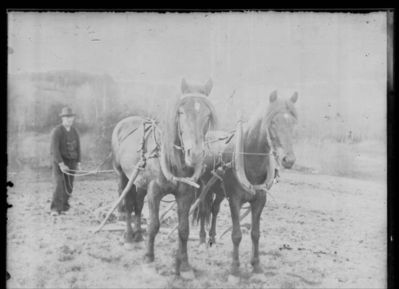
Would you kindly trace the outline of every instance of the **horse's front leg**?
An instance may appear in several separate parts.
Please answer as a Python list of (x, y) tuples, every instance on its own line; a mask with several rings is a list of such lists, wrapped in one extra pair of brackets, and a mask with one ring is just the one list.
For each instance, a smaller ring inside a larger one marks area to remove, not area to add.
[[(199, 219), (200, 223), (199, 240), (200, 245), (203, 244), (205, 244), (206, 240), (205, 221), (206, 219), (207, 209), (206, 207), (208, 203), (211, 203), (212, 194), (209, 192), (204, 201), (201, 203), (200, 204), (197, 210), (198, 210)], [(202, 190), (206, 184), (207, 183), (202, 180), (201, 179), (201, 184)]]
[(186, 185), (181, 184), (178, 189), (176, 193), (177, 208), (178, 218), (178, 249), (176, 253), (176, 265), (175, 269), (176, 275), (179, 275), (184, 278), (193, 278), (194, 276), (192, 269), (188, 261), (187, 245), (189, 234), (189, 212), (195, 196), (195, 192), (194, 189)]
[(251, 228), (252, 250), (251, 264), (253, 267), (253, 273), (261, 273), (262, 270), (259, 259), (259, 249), (260, 227), (260, 219), (264, 206), (266, 202), (266, 192), (262, 191), (257, 191), (256, 199), (251, 202), (251, 206), (252, 222)]
[(233, 227), (231, 236), (233, 244), (232, 262), (230, 274), (234, 276), (234, 277), (238, 277), (240, 276), (240, 272), (239, 265), (240, 267), (239, 256), (239, 246), (242, 238), (242, 234), (240, 226), (240, 217), (241, 201), (239, 198), (235, 198), (231, 197), (229, 200), (232, 222)]
[(160, 202), (164, 194), (159, 184), (154, 180), (149, 183), (148, 189), (148, 193), (147, 197), (149, 213), (149, 223), (147, 227), (148, 235), (147, 246), (146, 253), (144, 258), (146, 263), (150, 263), (154, 261), (154, 243), (157, 232), (158, 233), (160, 226), (159, 216), (159, 212)]

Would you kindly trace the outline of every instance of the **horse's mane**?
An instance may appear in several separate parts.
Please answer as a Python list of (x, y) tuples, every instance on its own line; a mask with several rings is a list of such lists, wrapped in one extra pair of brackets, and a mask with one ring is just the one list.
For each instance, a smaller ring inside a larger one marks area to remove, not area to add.
[[(244, 129), (248, 135), (249, 139), (255, 140), (264, 141), (264, 138), (259, 135), (259, 132), (268, 134), (269, 133), (267, 129), (262, 129), (262, 127), (267, 128), (270, 124), (271, 119), (278, 113), (281, 112), (287, 112), (291, 114), (297, 120), (297, 112), (295, 107), (293, 103), (289, 100), (284, 100), (278, 99), (273, 102), (269, 103), (269, 106), (261, 106), (252, 116), (248, 121), (245, 126), (246, 129)], [(268, 140), (268, 145), (265, 151), (268, 151), (272, 148), (268, 146), (272, 145)], [(269, 139), (270, 139), (270, 136), (265, 136)]]
[(293, 102), (289, 100), (286, 100), (285, 103), (286, 108), (288, 111), (288, 112), (292, 114), (292, 116), (296, 119), (294, 120), (298, 120), (298, 116), (296, 108)]
[(184, 165), (184, 157), (183, 153), (179, 150), (175, 148), (175, 145), (181, 146), (180, 139), (178, 133), (178, 127), (177, 123), (178, 119), (178, 110), (180, 106), (186, 102), (194, 99), (198, 102), (207, 107), (210, 111), (210, 125), (209, 129), (215, 129), (217, 124), (217, 119), (215, 110), (213, 106), (207, 97), (200, 94), (194, 95), (190, 98), (182, 96), (178, 97), (173, 105), (166, 115), (165, 124), (163, 131), (163, 138), (162, 140), (163, 148), (165, 151), (166, 161), (169, 166), (169, 169), (173, 172), (181, 171)]
[(296, 108), (294, 104), (289, 100), (283, 100), (277, 99), (277, 100), (269, 104), (269, 106), (261, 106), (252, 116), (248, 121), (248, 126), (250, 127), (254, 127), (260, 122), (264, 121), (268, 121), (277, 113), (282, 111), (286, 111), (288, 112), (297, 120), (298, 116)]

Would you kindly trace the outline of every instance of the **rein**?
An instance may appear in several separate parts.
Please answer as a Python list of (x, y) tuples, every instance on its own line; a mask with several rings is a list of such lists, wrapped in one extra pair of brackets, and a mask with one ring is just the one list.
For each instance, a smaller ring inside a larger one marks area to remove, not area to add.
[(180, 121), (179, 120), (175, 121), (177, 122), (177, 133), (179, 138), (180, 144), (181, 145), (174, 144), (174, 148), (178, 150), (182, 151), (183, 155), (185, 151), (184, 146), (183, 140), (182, 137), (182, 133), (180, 125)]

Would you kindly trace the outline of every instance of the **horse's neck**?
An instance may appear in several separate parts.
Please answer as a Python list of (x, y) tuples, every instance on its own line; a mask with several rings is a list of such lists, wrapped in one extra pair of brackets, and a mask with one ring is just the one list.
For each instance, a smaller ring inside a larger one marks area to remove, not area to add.
[(244, 158), (245, 168), (246, 174), (249, 180), (253, 183), (258, 183), (263, 182), (267, 174), (267, 169), (269, 166), (270, 157), (268, 155), (271, 149), (268, 139), (269, 139), (267, 133), (268, 133), (267, 124), (265, 120), (259, 119), (259, 121), (249, 126), (244, 127), (243, 133), (244, 143)]
[(177, 177), (186, 177), (192, 175), (193, 171), (193, 168), (186, 167), (184, 163), (184, 153), (180, 150), (181, 144), (179, 139), (174, 140), (167, 138), (168, 143), (165, 142), (165, 138), (163, 138), (161, 142), (162, 149), (166, 155), (166, 156), (170, 171)]
[(268, 133), (268, 124), (266, 120), (260, 118), (255, 122), (250, 122), (243, 128), (244, 146), (244, 150), (249, 153), (260, 153), (265, 154), (270, 152), (270, 147)]

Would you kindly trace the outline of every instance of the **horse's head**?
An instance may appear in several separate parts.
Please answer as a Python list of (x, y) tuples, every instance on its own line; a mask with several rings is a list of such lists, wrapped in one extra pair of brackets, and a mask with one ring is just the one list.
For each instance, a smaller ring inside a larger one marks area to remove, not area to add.
[(269, 97), (270, 105), (268, 111), (269, 131), (272, 144), (276, 151), (279, 159), (285, 168), (290, 169), (294, 164), (296, 160), (293, 148), (293, 144), (294, 128), (297, 122), (297, 113), (294, 105), (298, 98), (298, 93), (296, 92), (287, 100), (282, 100), (278, 99), (276, 91), (273, 91)]
[(205, 136), (209, 129), (215, 125), (215, 121), (216, 119), (214, 110), (208, 99), (208, 96), (212, 88), (212, 81), (210, 80), (203, 86), (190, 86), (183, 78), (182, 85), (182, 95), (178, 103), (177, 114), (177, 123), (180, 145), (184, 153), (185, 166), (193, 167), (203, 160), (205, 152)]
[(182, 94), (177, 101), (172, 112), (172, 118), (168, 131), (169, 145), (172, 145), (167, 152), (171, 166), (181, 170), (182, 166), (193, 168), (197, 168), (202, 165), (205, 155), (205, 138), (207, 131), (216, 126), (216, 115), (213, 106), (209, 101), (208, 96), (212, 88), (212, 82), (210, 79), (204, 86), (191, 86), (183, 79), (181, 88)]

